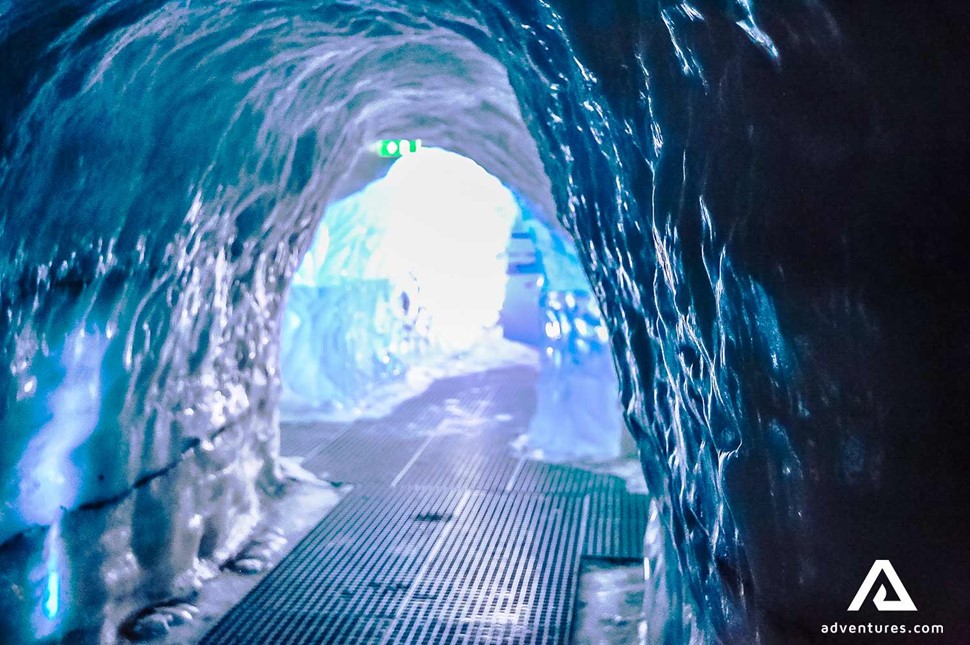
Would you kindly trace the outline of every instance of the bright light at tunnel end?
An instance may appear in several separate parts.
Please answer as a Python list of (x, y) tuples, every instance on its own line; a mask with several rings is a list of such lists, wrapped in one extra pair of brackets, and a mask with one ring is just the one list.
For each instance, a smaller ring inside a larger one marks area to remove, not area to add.
[[(283, 336), (282, 378), (289, 391), (304, 403), (351, 410), (356, 404), (359, 386), (348, 365), (373, 377), (374, 371), (398, 374), (423, 362), (468, 351), (497, 325), (506, 294), (508, 245), (514, 222), (522, 213), (515, 196), (503, 183), (470, 158), (442, 149), (423, 146), (420, 140), (386, 140), (379, 147), (398, 156), (386, 174), (361, 191), (329, 207), (312, 244), (292, 281)], [(345, 346), (343, 340), (361, 332), (360, 317), (375, 321), (371, 336)], [(386, 297), (391, 293), (406, 294), (406, 311)], [(334, 297), (344, 298), (340, 312), (327, 308)]]

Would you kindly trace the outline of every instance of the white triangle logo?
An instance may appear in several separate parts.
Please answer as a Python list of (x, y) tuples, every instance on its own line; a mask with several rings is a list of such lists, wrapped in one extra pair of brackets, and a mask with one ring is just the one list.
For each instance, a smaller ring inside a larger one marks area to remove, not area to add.
[(915, 605), (889, 560), (876, 560), (851, 603), (847, 611), (858, 611), (868, 596), (880, 573), (885, 573), (886, 577), (893, 588), (898, 600), (886, 600), (887, 592), (885, 585), (881, 585), (875, 594), (873, 602), (879, 611), (917, 611)]

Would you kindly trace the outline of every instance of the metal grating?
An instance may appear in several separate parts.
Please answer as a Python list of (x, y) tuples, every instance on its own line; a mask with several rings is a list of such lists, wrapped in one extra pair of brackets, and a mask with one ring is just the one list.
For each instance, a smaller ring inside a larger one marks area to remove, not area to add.
[(564, 643), (568, 640), (576, 590), (584, 513), (583, 500), (570, 496), (446, 491), (431, 489), (390, 491), (353, 493), (201, 641), (206, 645), (345, 643), (436, 643), (453, 642)]
[(505, 442), (488, 441), (479, 436), (448, 435), (434, 438), (397, 485), (404, 486), (451, 488), (470, 490), (503, 491), (518, 465), (517, 459), (508, 454)]
[(303, 466), (308, 470), (333, 482), (365, 484), (390, 484), (398, 474), (408, 464), (413, 454), (425, 443), (426, 438), (418, 435), (402, 436), (387, 431), (358, 429), (357, 427), (346, 433), (338, 440), (304, 462)]
[(345, 424), (291, 423), (283, 428), (283, 450), (306, 456), (305, 467), (329, 479), (358, 485), (240, 604), (230, 611), (202, 641), (207, 644), (400, 643), (564, 643), (569, 639), (581, 558), (640, 559), (647, 516), (647, 497), (629, 494), (622, 479), (564, 464), (551, 464), (514, 457), (507, 448), (512, 438), (526, 430), (535, 408), (534, 370), (514, 368), (438, 381), (423, 394), (402, 404), (388, 417)]
[(460, 643), (567, 643), (569, 638), (579, 572), (579, 542), (584, 530), (584, 500), (570, 496), (474, 492), (456, 522), (455, 528), (443, 537), (441, 546), (404, 602), (392, 627), (388, 642), (413, 644)]
[(632, 494), (626, 491), (625, 483), (618, 478), (611, 478), (610, 486), (597, 486), (588, 493), (590, 501), (588, 531), (583, 556), (615, 560), (627, 560), (634, 561), (643, 559), (643, 542), (649, 514), (649, 499), (646, 495)]
[(353, 423), (325, 423), (317, 422), (313, 423), (301, 422), (299, 423), (287, 423), (281, 424), (280, 441), (280, 453), (285, 456), (297, 456), (308, 457), (313, 455), (338, 438), (352, 427)]
[(609, 476), (562, 464), (556, 464), (527, 460), (523, 464), (511, 485), (511, 490), (529, 492), (542, 492), (581, 495), (609, 481)]
[(209, 645), (378, 642), (387, 628), (443, 530), (448, 527), (465, 493), (433, 490), (395, 492), (383, 488), (379, 491), (367, 490), (353, 492), (303, 540), (284, 561), (218, 623), (202, 642)]

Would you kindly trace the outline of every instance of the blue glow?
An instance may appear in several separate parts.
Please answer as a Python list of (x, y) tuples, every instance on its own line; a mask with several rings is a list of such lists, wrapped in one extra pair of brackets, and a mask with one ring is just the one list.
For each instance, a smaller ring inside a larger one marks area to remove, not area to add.
[(545, 345), (541, 360), (542, 369), (537, 388), (537, 407), (527, 434), (518, 440), (518, 445), (534, 457), (556, 461), (575, 459), (609, 460), (622, 454), (621, 439), (624, 427), (619, 399), (619, 386), (609, 346), (609, 331), (593, 296), (588, 290), (567, 292), (549, 291), (543, 296)]
[(43, 525), (53, 525), (63, 509), (73, 507), (78, 497), (82, 467), (73, 460), (73, 454), (91, 435), (99, 424), (101, 400), (101, 365), (108, 339), (98, 333), (89, 333), (81, 329), (70, 334), (61, 351), (61, 366), (65, 373), (60, 383), (46, 395), (49, 420), (32, 439), (18, 464), (19, 483), (17, 510), (27, 522)]
[(34, 611), (32, 621), (33, 632), (36, 637), (45, 638), (54, 635), (62, 621), (60, 615), (62, 608), (61, 600), (62, 589), (65, 580), (67, 559), (61, 534), (60, 519), (52, 524), (45, 537), (43, 552), (43, 562), (39, 568), (40, 586), (40, 602)]
[(48, 619), (52, 619), (57, 615), (59, 607), (59, 575), (57, 571), (51, 571), (47, 579), (47, 586), (45, 591), (45, 595), (43, 603), (44, 612)]

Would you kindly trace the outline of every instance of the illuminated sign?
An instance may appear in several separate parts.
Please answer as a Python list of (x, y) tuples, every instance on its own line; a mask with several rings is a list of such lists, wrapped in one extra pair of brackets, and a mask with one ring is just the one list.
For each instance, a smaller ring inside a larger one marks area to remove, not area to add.
[(378, 142), (377, 146), (378, 154), (383, 157), (388, 158), (396, 158), (416, 152), (422, 148), (422, 144), (421, 140), (398, 139), (386, 139)]

